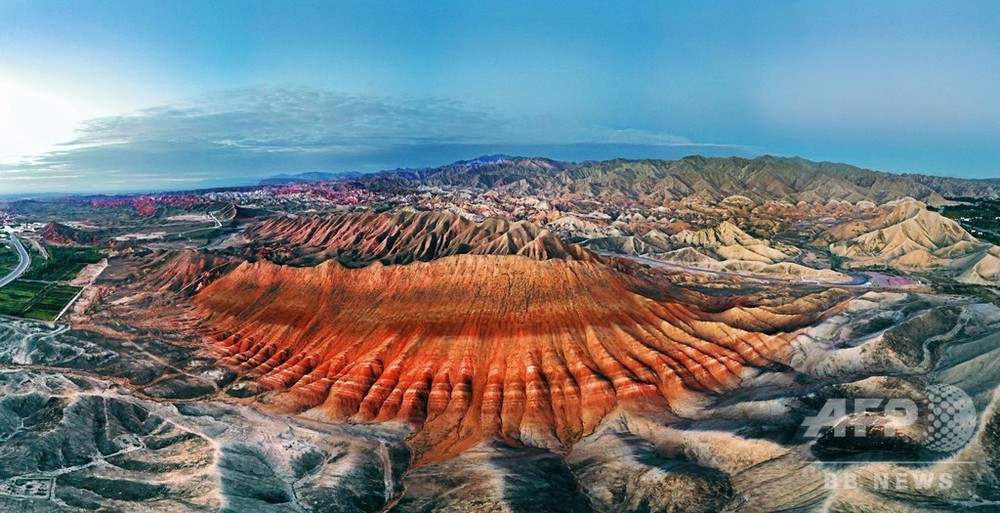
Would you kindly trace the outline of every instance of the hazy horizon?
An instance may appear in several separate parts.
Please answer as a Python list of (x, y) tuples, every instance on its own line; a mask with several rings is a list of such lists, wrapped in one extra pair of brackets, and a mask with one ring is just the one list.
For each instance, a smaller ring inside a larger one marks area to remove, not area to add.
[(538, 156), (574, 161), (620, 158), (679, 158), (691, 154), (751, 157), (767, 154), (844, 163), (879, 171), (973, 178), (1000, 178), (1000, 35), (1000, 6), (990, 2), (944, 3), (863, 2), (645, 3), (568, 7), (553, 3), (510, 2), (477, 4), (442, 2), (431, 5), (273, 2), (164, 3), (112, 1), (86, 4), (46, 1), (3, 3), (0, 14), (0, 194), (83, 193), (196, 189), (301, 172), (369, 172), (404, 167), (432, 167), (491, 153)]
[[(188, 187), (182, 185), (145, 188), (144, 187), (112, 189), (95, 188), (94, 190), (74, 191), (57, 190), (43, 191), (8, 192), (0, 189), (0, 200), (51, 199), (84, 196), (94, 196), (178, 194), (218, 189), (224, 190), (245, 187), (255, 187), (270, 179), (283, 178), (298, 178), (302, 175), (315, 174), (347, 175), (356, 174), (366, 175), (410, 169), (433, 169), (484, 158), (501, 156), (517, 159), (548, 159), (575, 164), (621, 160), (637, 161), (644, 160), (655, 160), (674, 161), (690, 158), (717, 158), (721, 159), (740, 158), (751, 159), (773, 157), (777, 158), (802, 159), (817, 164), (832, 164), (853, 166), (863, 170), (895, 174), (901, 174), (875, 169), (868, 169), (845, 162), (825, 161), (816, 161), (795, 155), (780, 155), (762, 154), (753, 156), (688, 154), (677, 157), (664, 158), (632, 157), (615, 157), (607, 159), (586, 159), (578, 160), (562, 159), (540, 154), (528, 154), (522, 155), (499, 152), (488, 152), (440, 163), (424, 166), (408, 166), (367, 171), (347, 170), (302, 170), (291, 172), (280, 172), (258, 177), (228, 177), (215, 180), (204, 180)], [(971, 180), (1000, 180), (1000, 178), (967, 178)], [(303, 180), (299, 183), (306, 183), (311, 180)], [(946, 175), (924, 175), (926, 176), (947, 176)], [(911, 175), (915, 173), (901, 173)]]

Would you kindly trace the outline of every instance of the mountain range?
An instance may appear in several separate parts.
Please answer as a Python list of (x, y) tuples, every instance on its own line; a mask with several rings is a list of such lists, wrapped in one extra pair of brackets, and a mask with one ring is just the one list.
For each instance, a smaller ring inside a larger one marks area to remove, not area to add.
[(307, 173), (296, 175), (279, 175), (260, 182), (266, 185), (330, 180), (357, 181), (367, 186), (388, 189), (416, 182), (431, 186), (448, 186), (502, 189), (513, 194), (542, 191), (608, 202), (635, 200), (651, 203), (696, 198), (708, 201), (718, 201), (735, 194), (757, 201), (767, 200), (821, 202), (836, 199), (854, 202), (864, 200), (880, 203), (909, 196), (934, 206), (946, 203), (946, 198), (969, 197), (1000, 197), (1000, 179), (979, 180), (911, 174), (893, 174), (833, 162), (816, 162), (796, 157), (761, 156), (756, 158), (691, 156), (676, 160), (625, 160), (572, 162), (540, 157), (522, 157), (506, 155), (488, 155), (439, 167), (396, 169), (369, 174), (349, 173)]

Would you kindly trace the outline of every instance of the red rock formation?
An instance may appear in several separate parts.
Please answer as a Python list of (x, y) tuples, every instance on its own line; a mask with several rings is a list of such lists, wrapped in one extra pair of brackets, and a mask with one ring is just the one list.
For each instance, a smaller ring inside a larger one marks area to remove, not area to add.
[(161, 292), (171, 292), (189, 295), (196, 293), (202, 287), (220, 275), (236, 266), (240, 262), (229, 257), (190, 250), (185, 251), (165, 252), (151, 255), (143, 264), (141, 279), (149, 289)]
[(98, 243), (102, 238), (101, 234), (93, 231), (82, 230), (51, 221), (41, 231), (42, 238), (46, 243), (58, 245), (92, 245)]
[[(421, 263), (348, 269), (332, 261), (310, 268), (283, 267), (269, 262), (243, 263), (194, 296), (194, 314), (227, 365), (235, 367), (268, 391), (262, 398), (268, 408), (330, 421), (405, 422), (417, 427), (412, 443), (420, 462), (449, 458), (483, 439), (495, 437), (513, 444), (564, 450), (591, 431), (616, 407), (664, 412), (700, 393), (717, 393), (737, 386), (747, 367), (763, 367), (785, 358), (791, 331), (812, 319), (802, 312), (816, 306), (789, 304), (782, 308), (736, 307), (711, 311), (685, 304), (667, 283), (656, 283), (589, 262), (465, 255)], [(330, 240), (319, 232), (323, 222), (309, 221), (317, 226), (300, 240)]]
[(537, 260), (560, 259), (598, 261), (598, 256), (575, 245), (565, 243), (547, 231), (531, 223), (491, 218), (480, 224), (446, 212), (406, 212), (377, 214), (366, 212), (332, 217), (278, 218), (248, 228), (245, 235), (250, 241), (252, 254), (284, 263), (313, 263), (333, 258), (352, 266), (367, 265), (375, 261), (398, 264), (429, 260), (460, 254), (523, 255)]

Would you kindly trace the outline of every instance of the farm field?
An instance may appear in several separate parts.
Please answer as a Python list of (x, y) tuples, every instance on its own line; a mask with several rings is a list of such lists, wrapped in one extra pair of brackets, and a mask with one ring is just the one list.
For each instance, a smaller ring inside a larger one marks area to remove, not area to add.
[[(54, 321), (62, 311), (82, 289), (64, 283), (75, 278), (87, 264), (99, 262), (104, 256), (98, 249), (91, 247), (68, 247), (46, 246), (50, 258), (46, 259), (33, 251), (31, 266), (21, 278), (0, 289), (0, 314), (44, 321)], [(17, 255), (5, 246), (0, 251), (0, 274), (17, 265)]]
[(27, 318), (44, 321), (51, 321), (55, 319), (66, 305), (72, 300), (81, 289), (77, 287), (66, 285), (18, 280), (0, 289), (0, 314)]
[(33, 256), (32, 265), (24, 275), (23, 279), (28, 280), (52, 282), (68, 281), (73, 279), (86, 265), (98, 262), (105, 256), (94, 247), (66, 247), (48, 246), (47, 250), (50, 255), (48, 260)]

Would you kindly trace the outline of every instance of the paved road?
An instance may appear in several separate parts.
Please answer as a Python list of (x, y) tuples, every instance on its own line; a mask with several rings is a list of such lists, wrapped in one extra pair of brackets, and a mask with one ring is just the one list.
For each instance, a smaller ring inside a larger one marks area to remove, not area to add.
[(30, 265), (30, 256), (18, 238), (12, 233), (10, 234), (12, 246), (18, 252), (19, 260), (19, 264), (13, 271), (6, 276), (0, 279), (0, 288), (7, 285), (22, 275), (27, 270)]

